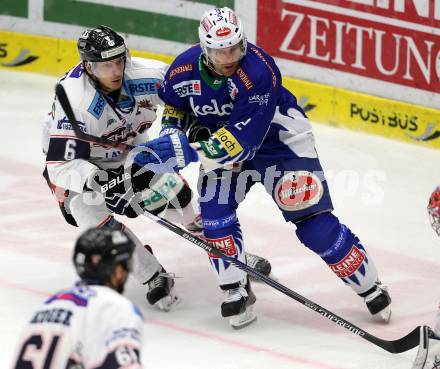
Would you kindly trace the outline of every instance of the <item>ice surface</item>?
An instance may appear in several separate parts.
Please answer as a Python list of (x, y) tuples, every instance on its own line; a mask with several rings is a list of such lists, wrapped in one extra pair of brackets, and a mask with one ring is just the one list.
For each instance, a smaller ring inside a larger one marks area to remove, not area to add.
[[(339, 281), (318, 257), (298, 243), (292, 225), (286, 224), (270, 198), (261, 186), (252, 190), (238, 211), (248, 250), (268, 258), (280, 282), (373, 334), (386, 339), (398, 339), (420, 324), (433, 324), (437, 304), (440, 299), (440, 241), (430, 227), (426, 211), (428, 196), (440, 180), (440, 151), (366, 135), (315, 125), (317, 147), (330, 184), (337, 215), (356, 232), (377, 264), (382, 279), (388, 286), (393, 299), (393, 318), (389, 325), (376, 322), (370, 317), (361, 299)], [(150, 244), (163, 265), (178, 276), (176, 287), (183, 300), (174, 312), (164, 313), (145, 305), (144, 290), (134, 280), (130, 280), (126, 295), (141, 307), (146, 317), (145, 329), (146, 341), (143, 356), (145, 367), (159, 369), (254, 369), (283, 368), (352, 369), (410, 368), (416, 350), (399, 355), (390, 354), (325, 319), (267, 285), (255, 283), (257, 323), (235, 332), (220, 315), (220, 293), (206, 256), (202, 250), (144, 218), (124, 221), (146, 242)], [(71, 264), (71, 251), (78, 230), (65, 223), (41, 175), (44, 164), (40, 146), (40, 125), (51, 106), (55, 79), (37, 75), (0, 70), (0, 120), (2, 129), (0, 151), (1, 168), (0, 183), (0, 368), (10, 367), (18, 335), (37, 305), (48, 295), (71, 284), (76, 278)], [(195, 183), (195, 166), (184, 171), (191, 183)]]

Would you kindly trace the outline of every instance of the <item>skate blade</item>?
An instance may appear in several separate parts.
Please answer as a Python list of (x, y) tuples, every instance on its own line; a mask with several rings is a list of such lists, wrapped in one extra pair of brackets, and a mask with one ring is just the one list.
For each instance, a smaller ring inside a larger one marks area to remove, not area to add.
[(229, 322), (233, 329), (241, 329), (249, 325), (255, 321), (256, 321), (257, 317), (253, 310), (253, 305), (247, 307), (246, 311), (241, 314), (236, 315), (229, 318)]
[(388, 324), (390, 321), (392, 313), (390, 306), (388, 306), (373, 316), (380, 321)]
[(163, 311), (168, 312), (171, 310), (181, 302), (181, 298), (175, 295), (171, 294), (167, 296), (166, 296), (154, 304), (159, 308), (159, 309)]

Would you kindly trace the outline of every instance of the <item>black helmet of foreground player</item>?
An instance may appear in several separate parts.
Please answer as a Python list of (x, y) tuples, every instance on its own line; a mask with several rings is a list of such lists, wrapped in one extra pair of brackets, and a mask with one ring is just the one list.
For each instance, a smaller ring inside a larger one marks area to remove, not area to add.
[(93, 81), (98, 82), (98, 87), (102, 88), (105, 92), (115, 91), (121, 88), (127, 57), (127, 49), (123, 37), (118, 34), (109, 27), (101, 25), (95, 28), (84, 31), (78, 40), (77, 47), (86, 72), (91, 77)]
[[(80, 236), (76, 243), (73, 256), (73, 260), (77, 273), (86, 283), (107, 285), (122, 293), (123, 289), (128, 273), (131, 269), (131, 261), (135, 246), (134, 242), (130, 239), (128, 235), (118, 230), (114, 230), (98, 228), (93, 228), (88, 230)], [(114, 273), (119, 264), (125, 270), (124, 276), (116, 280)]]

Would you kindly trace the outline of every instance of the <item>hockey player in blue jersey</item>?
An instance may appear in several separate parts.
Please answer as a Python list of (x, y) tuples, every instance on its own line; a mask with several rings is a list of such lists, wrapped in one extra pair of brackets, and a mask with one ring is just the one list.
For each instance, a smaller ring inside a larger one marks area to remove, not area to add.
[[(293, 94), (282, 86), (280, 71), (272, 58), (259, 47), (247, 42), (241, 20), (230, 8), (214, 8), (203, 15), (199, 27), (200, 42), (178, 56), (168, 70), (159, 94), (166, 104), (163, 115), (161, 137), (142, 145), (146, 150), (135, 157), (136, 162), (157, 172), (166, 172), (180, 169), (192, 162), (200, 161), (202, 165), (199, 180), (201, 210), (205, 237), (218, 245), (228, 254), (245, 261), (243, 238), (236, 212), (238, 206), (253, 184), (261, 182), (272, 197), (286, 220), (295, 224), (297, 237), (307, 247), (320, 256), (336, 275), (364, 299), (370, 313), (386, 321), (390, 320), (390, 296), (380, 281), (375, 265), (357, 236), (334, 215), (328, 187), (315, 147), (315, 142), (310, 123)], [(256, 317), (252, 310), (255, 299), (250, 283), (244, 272), (215, 257), (211, 257), (211, 263), (219, 277), (219, 284), (224, 293), (221, 311), (222, 317), (229, 317), (232, 326), (238, 328), (251, 323)]]

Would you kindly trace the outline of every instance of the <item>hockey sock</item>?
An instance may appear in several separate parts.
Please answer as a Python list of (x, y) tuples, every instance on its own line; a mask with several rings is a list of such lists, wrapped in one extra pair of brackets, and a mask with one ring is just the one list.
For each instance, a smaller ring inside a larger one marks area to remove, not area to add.
[(377, 271), (373, 262), (369, 256), (358, 238), (353, 234), (349, 228), (339, 222), (339, 219), (331, 213), (322, 213), (298, 223), (296, 233), (300, 241), (307, 247), (319, 255), (327, 264), (334, 273), (345, 283), (351, 286), (355, 292), (359, 294), (364, 292), (371, 288), (377, 279)]
[[(245, 256), (243, 248), (243, 243), (242, 234), (239, 223), (234, 213), (220, 219), (209, 219), (203, 218), (204, 234), (208, 241), (214, 244), (223, 252), (229, 256), (234, 257), (243, 262), (245, 262)], [(211, 254), (209, 254), (211, 264), (217, 272), (219, 279), (219, 284), (223, 285), (237, 282), (243, 279), (247, 274), (233, 265)]]

